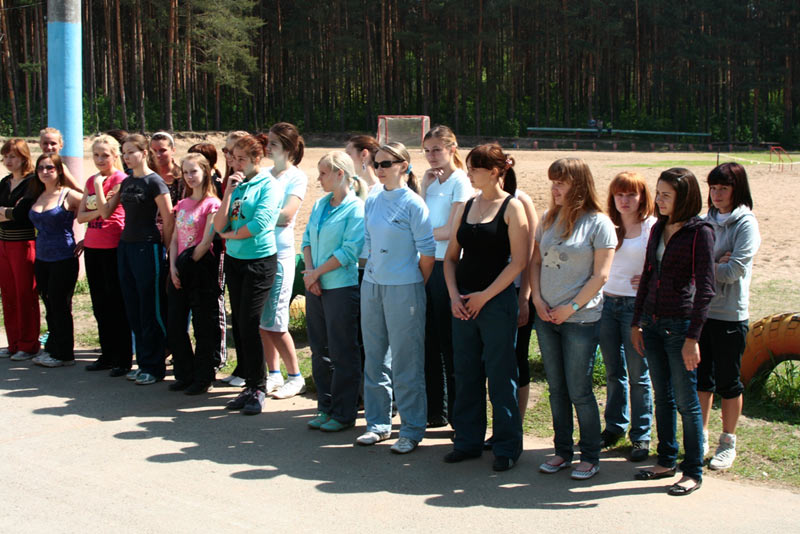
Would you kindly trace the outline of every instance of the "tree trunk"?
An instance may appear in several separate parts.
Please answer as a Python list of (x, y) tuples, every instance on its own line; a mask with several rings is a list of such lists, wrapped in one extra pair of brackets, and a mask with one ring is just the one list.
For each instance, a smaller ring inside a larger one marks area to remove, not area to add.
[(185, 86), (185, 93), (187, 120), (186, 127), (188, 131), (193, 131), (192, 116), (192, 77), (193, 71), (192, 66), (191, 43), (192, 21), (192, 4), (191, 0), (186, 0), (186, 31), (185, 29), (186, 40), (184, 68)]
[(144, 50), (142, 27), (142, 4), (141, 0), (136, 0), (135, 7), (135, 27), (136, 39), (135, 37), (137, 52), (136, 56), (139, 96), (138, 108), (139, 120), (139, 130), (144, 135), (146, 128), (145, 105), (144, 62), (143, 64)]
[(14, 67), (12, 60), (9, 42), (9, 31), (8, 20), (9, 12), (6, 7), (5, 0), (0, 0), (0, 27), (2, 43), (2, 51), (5, 67), (6, 80), (8, 92), (9, 102), (11, 109), (13, 133), (16, 137), (18, 134), (18, 123), (17, 108), (14, 85), (12, 74)]
[(109, 122), (112, 127), (115, 123), (116, 117), (116, 98), (117, 100), (116, 78), (114, 75), (114, 48), (112, 45), (112, 35), (111, 12), (108, 3), (109, 0), (103, 0), (103, 8), (105, 24), (106, 38), (106, 54), (108, 58), (108, 62), (107, 66), (110, 89), (109, 107), (110, 111)]
[(483, 19), (483, 0), (478, 0), (478, 29), (477, 33), (478, 37), (477, 47), (476, 70), (475, 105), (475, 135), (480, 137), (481, 125), (481, 97), (482, 75), (482, 53), (483, 43), (482, 39)]
[(165, 122), (167, 131), (173, 132), (173, 95), (175, 54), (177, 27), (177, 0), (170, 0), (169, 15), (168, 38), (168, 48), (167, 52), (168, 56), (167, 76), (166, 85), (166, 97), (165, 108), (166, 120)]
[(115, 10), (116, 14), (117, 51), (116, 49), (117, 59), (117, 70), (119, 85), (120, 102), (122, 117), (122, 129), (129, 130), (126, 103), (126, 94), (124, 81), (123, 60), (122, 32), (121, 27), (121, 0), (116, 0)]
[[(30, 136), (32, 128), (31, 119), (30, 81), (31, 74), (29, 69), (27, 67), (23, 73), (24, 77), (25, 98), (26, 118), (26, 136)], [(23, 53), (24, 63), (29, 67), (28, 44), (28, 37), (27, 10), (22, 9), (23, 28), (22, 32), (23, 42)]]

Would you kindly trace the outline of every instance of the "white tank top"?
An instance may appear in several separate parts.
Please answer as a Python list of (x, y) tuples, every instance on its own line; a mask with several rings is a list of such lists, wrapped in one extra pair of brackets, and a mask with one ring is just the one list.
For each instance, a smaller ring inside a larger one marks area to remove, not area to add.
[(623, 240), (622, 246), (615, 253), (608, 280), (604, 287), (604, 292), (615, 296), (636, 297), (636, 292), (631, 283), (631, 277), (641, 274), (644, 266), (647, 243), (653, 226), (657, 220), (654, 216), (641, 222), (641, 234), (637, 237)]

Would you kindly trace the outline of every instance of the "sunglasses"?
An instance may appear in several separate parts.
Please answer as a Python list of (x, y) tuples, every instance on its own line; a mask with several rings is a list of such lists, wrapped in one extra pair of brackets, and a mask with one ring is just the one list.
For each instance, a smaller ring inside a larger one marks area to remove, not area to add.
[(47, 171), (51, 171), (55, 170), (56, 166), (52, 164), (48, 165), (38, 166), (37, 169), (40, 172)]
[(375, 169), (382, 168), (387, 169), (391, 167), (392, 165), (400, 163), (404, 163), (404, 161), (400, 160), (390, 161), (392, 160), (388, 160), (379, 162), (375, 161), (373, 162), (373, 166)]

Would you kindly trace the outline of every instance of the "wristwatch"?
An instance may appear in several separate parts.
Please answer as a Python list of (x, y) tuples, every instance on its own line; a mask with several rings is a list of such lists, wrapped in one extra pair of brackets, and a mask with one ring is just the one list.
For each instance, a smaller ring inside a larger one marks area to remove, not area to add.
[(580, 306), (574, 301), (572, 301), (571, 304), (572, 309), (576, 312), (580, 309)]

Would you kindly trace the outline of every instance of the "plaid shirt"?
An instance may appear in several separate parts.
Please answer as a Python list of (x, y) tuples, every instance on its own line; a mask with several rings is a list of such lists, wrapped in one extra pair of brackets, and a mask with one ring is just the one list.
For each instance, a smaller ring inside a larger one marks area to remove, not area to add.
[(713, 256), (714, 240), (714, 233), (711, 225), (698, 217), (692, 217), (671, 238), (665, 248), (659, 273), (656, 251), (665, 225), (665, 220), (659, 220), (652, 229), (647, 248), (645, 264), (636, 298), (632, 326), (640, 326), (643, 315), (658, 318), (688, 318), (690, 322), (686, 338), (698, 340), (707, 315), (710, 302), (715, 293), (714, 260)]

